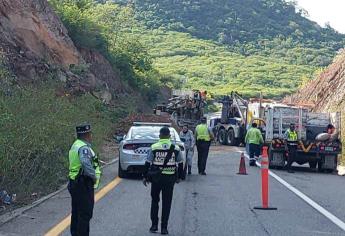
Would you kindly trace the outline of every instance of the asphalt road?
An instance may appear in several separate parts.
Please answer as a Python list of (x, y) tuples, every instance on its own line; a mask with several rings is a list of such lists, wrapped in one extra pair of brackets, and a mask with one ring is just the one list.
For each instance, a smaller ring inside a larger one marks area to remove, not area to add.
[[(194, 174), (185, 181), (175, 186), (174, 196), (169, 226), (170, 235), (182, 236), (187, 235), (215, 235), (219, 236), (240, 235), (345, 235), (345, 232), (285, 187), (272, 178), (270, 180), (270, 205), (277, 207), (278, 211), (263, 211), (253, 210), (253, 207), (261, 205), (260, 190), (260, 168), (247, 166), (248, 175), (244, 176), (237, 175), (240, 155), (237, 148), (218, 146), (212, 148), (209, 158), (207, 169), (207, 176), (196, 175), (196, 164), (193, 168)], [(91, 228), (91, 235), (113, 235), (140, 236), (151, 235), (148, 231), (150, 224), (149, 214), (150, 210), (150, 189), (143, 186), (140, 180), (134, 177), (130, 179), (124, 179), (96, 203)], [(345, 222), (345, 206), (344, 202), (345, 188), (342, 186), (344, 179), (335, 175), (314, 173), (302, 168), (297, 168), (295, 174), (288, 174), (283, 171), (273, 171), (278, 175), (304, 193), (340, 219)], [(68, 193), (65, 191), (6, 224), (0, 226), (0, 235), (42, 235), (63, 219), (70, 211), (70, 199)], [(105, 169), (103, 185), (109, 182), (117, 175), (117, 165), (114, 164)], [(70, 235), (66, 229), (62, 235)]]

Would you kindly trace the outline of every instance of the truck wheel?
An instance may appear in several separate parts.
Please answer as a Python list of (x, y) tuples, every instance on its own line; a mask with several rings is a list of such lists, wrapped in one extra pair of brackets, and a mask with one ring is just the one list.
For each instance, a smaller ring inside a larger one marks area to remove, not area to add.
[(274, 169), (276, 166), (273, 165), (271, 160), (273, 159), (273, 151), (271, 150), (271, 146), (268, 151), (268, 154), (269, 158), (268, 156), (269, 164), (269, 169)]
[(237, 141), (235, 137), (235, 134), (233, 129), (229, 129), (227, 135), (227, 141), (230, 146), (235, 146), (237, 145)]
[(220, 129), (218, 133), (218, 137), (219, 143), (223, 145), (227, 145), (228, 144), (227, 141), (227, 134), (225, 130), (226, 129)]
[(323, 161), (322, 158), (319, 162), (318, 160), (318, 172), (320, 172), (320, 173), (324, 171), (323, 166)]
[(311, 169), (315, 169), (316, 168), (318, 163), (316, 162), (318, 161), (311, 161), (309, 162), (309, 166)]

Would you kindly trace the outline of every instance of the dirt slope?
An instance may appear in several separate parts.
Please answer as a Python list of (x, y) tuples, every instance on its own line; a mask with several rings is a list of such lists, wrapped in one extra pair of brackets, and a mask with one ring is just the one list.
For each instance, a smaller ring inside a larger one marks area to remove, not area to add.
[(345, 94), (345, 51), (344, 51), (338, 55), (334, 61), (328, 68), (323, 71), (319, 77), (313, 80), (295, 94), (285, 100), (291, 101), (295, 103), (311, 103), (316, 111), (340, 111), (344, 108)]
[(286, 98), (286, 101), (289, 102), (304, 104), (311, 104), (314, 111), (327, 112), (340, 112), (341, 116), (341, 132), (342, 146), (343, 152), (340, 160), (340, 164), (345, 167), (345, 51), (343, 50), (335, 59), (333, 63), (321, 73), (321, 75), (317, 78), (308, 83), (305, 87), (301, 88), (298, 92), (290, 97)]
[[(5, 58), (7, 63), (16, 77), (16, 83), (23, 84), (43, 79), (52, 74), (61, 81), (66, 83), (66, 88), (70, 93), (91, 92), (96, 96), (108, 103), (113, 99), (118, 97), (118, 93), (124, 93), (132, 91), (122, 83), (118, 74), (114, 72), (111, 66), (101, 54), (88, 50), (77, 49), (70, 38), (66, 29), (58, 17), (51, 8), (46, 0), (0, 0), (0, 55)], [(87, 64), (90, 66), (81, 74), (76, 73), (71, 67), (78, 68)]]

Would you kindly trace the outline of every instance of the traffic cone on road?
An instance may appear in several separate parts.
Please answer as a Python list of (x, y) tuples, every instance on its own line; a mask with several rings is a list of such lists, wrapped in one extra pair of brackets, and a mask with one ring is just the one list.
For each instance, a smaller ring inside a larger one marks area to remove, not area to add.
[(242, 151), (241, 156), (239, 170), (240, 171), (236, 174), (243, 175), (247, 175), (245, 161), (245, 157), (243, 152)]

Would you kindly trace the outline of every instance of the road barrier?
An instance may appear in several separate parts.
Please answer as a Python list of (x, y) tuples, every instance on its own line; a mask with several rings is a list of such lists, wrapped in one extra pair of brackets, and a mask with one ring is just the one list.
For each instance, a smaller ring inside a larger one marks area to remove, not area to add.
[(245, 157), (243, 152), (242, 151), (241, 156), (239, 170), (240, 171), (236, 174), (241, 175), (247, 175), (245, 161)]
[(269, 169), (268, 171), (269, 166), (268, 151), (268, 147), (266, 146), (263, 147), (261, 162), (261, 166), (262, 192), (262, 206), (260, 207), (254, 207), (254, 209), (263, 210), (277, 210), (277, 208), (273, 207), (269, 207), (269, 203), (268, 205), (269, 199)]

